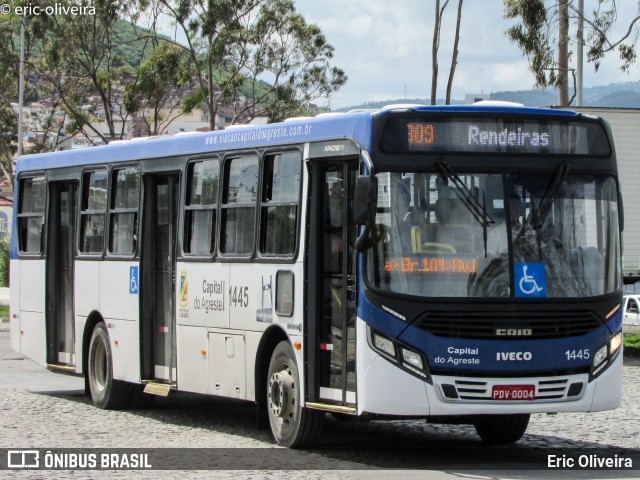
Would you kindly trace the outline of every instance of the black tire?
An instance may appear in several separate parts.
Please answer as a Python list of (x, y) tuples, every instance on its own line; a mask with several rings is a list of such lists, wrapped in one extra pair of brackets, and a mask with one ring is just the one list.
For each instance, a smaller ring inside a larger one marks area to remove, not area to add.
[(530, 418), (530, 414), (513, 414), (511, 415), (488, 415), (474, 424), (477, 433), (486, 443), (500, 444), (513, 443), (522, 438), (527, 428)]
[(131, 384), (113, 379), (113, 364), (108, 332), (104, 323), (100, 322), (95, 327), (92, 333), (89, 349), (87, 367), (88, 371), (87, 374), (90, 392), (93, 402), (98, 408), (105, 409), (121, 409), (126, 407), (131, 396)]
[(314, 442), (320, 433), (324, 422), (324, 412), (308, 409), (302, 406), (303, 392), (299, 390), (300, 377), (293, 350), (288, 341), (282, 341), (276, 347), (272, 354), (267, 377), (267, 407), (270, 426), (275, 439), (279, 445), (295, 448), (301, 448), (309, 446)]

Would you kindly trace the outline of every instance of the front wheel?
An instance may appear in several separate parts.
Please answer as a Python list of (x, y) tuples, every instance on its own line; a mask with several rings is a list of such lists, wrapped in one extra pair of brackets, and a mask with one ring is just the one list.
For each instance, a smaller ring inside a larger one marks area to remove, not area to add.
[(288, 341), (282, 341), (276, 346), (270, 361), (267, 379), (267, 404), (270, 426), (277, 443), (283, 446), (295, 448), (300, 448), (311, 445), (320, 433), (324, 419), (324, 412), (317, 411), (308, 409), (302, 406), (303, 394), (300, 390), (300, 377), (293, 350)]
[(131, 385), (124, 382), (113, 379), (113, 364), (108, 332), (104, 323), (101, 322), (96, 325), (93, 331), (89, 347), (88, 362), (88, 380), (90, 393), (94, 404), (98, 407), (104, 409), (120, 409), (126, 407), (131, 395)]
[(511, 415), (487, 415), (479, 421), (474, 424), (477, 433), (485, 442), (497, 444), (513, 443), (519, 440), (524, 434), (527, 428), (530, 418), (530, 414), (513, 414)]

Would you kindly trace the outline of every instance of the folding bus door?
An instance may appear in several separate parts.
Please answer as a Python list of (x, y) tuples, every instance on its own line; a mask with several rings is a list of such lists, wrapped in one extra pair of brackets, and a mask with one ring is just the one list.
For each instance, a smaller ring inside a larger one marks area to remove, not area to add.
[(76, 227), (77, 183), (73, 182), (51, 182), (49, 190), (49, 210), (46, 253), (46, 325), (47, 347), (47, 363), (52, 367), (74, 369), (75, 362), (74, 347), (74, 293), (73, 289), (74, 243)]
[(314, 313), (310, 325), (313, 348), (311, 363), (313, 371), (309, 373), (315, 390), (310, 397), (320, 403), (354, 407), (356, 400), (356, 354), (355, 311), (356, 301), (355, 279), (356, 271), (356, 253), (354, 247), (357, 229), (352, 220), (352, 199), (358, 165), (356, 161), (326, 161), (312, 162), (314, 192), (312, 203), (312, 225), (309, 251), (311, 255), (309, 265), (311, 285), (315, 285), (315, 298), (311, 299)]
[(153, 380), (163, 383), (176, 384), (176, 323), (174, 303), (176, 277), (175, 273), (179, 190), (179, 176), (175, 174), (149, 174), (144, 177), (144, 197), (143, 242), (141, 257), (142, 278), (140, 294), (141, 298), (142, 370), (144, 380)]

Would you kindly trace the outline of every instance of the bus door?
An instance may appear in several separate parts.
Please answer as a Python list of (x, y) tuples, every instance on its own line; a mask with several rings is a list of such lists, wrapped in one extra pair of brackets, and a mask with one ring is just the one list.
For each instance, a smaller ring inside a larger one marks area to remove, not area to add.
[(75, 366), (74, 343), (74, 251), (74, 243), (76, 227), (77, 182), (52, 182), (49, 186), (49, 209), (46, 254), (46, 325), (47, 347), (47, 363), (52, 366), (61, 367), (71, 367)]
[(358, 161), (321, 161), (312, 162), (314, 188), (311, 222), (309, 272), (313, 277), (310, 282), (315, 291), (315, 298), (308, 298), (312, 304), (310, 326), (314, 357), (310, 363), (310, 385), (315, 391), (309, 391), (309, 398), (320, 403), (354, 407), (356, 402), (356, 351), (356, 335), (355, 331), (356, 301), (356, 253), (354, 247), (357, 229), (352, 220), (352, 203), (355, 181), (358, 170)]
[(176, 322), (174, 304), (176, 278), (175, 274), (179, 193), (179, 174), (146, 174), (144, 178), (144, 209), (141, 258), (142, 279), (140, 293), (141, 308), (142, 366), (143, 379), (172, 384), (176, 383)]

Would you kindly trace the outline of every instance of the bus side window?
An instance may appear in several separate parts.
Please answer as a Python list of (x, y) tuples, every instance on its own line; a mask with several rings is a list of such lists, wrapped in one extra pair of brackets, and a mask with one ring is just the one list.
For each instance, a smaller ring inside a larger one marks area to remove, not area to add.
[(135, 255), (137, 238), (140, 179), (137, 167), (131, 166), (113, 170), (112, 179), (110, 213), (110, 225), (109, 252), (118, 255)]
[(219, 175), (219, 159), (207, 159), (202, 161), (191, 163), (188, 168), (187, 181), (187, 195), (185, 209), (185, 216), (183, 244), (184, 253), (190, 255), (211, 256), (215, 249), (215, 232), (218, 202)]
[(36, 177), (25, 178), (20, 180), (20, 186), (19, 207), (17, 216), (19, 236), (18, 234), (19, 252), (26, 254), (41, 254), (43, 247), (43, 234), (44, 218), (46, 199), (46, 184), (44, 175)]
[(106, 168), (84, 173), (83, 178), (81, 206), (80, 252), (88, 254), (102, 254), (104, 247), (104, 235), (107, 201), (107, 181), (108, 177)]
[(256, 207), (258, 184), (258, 158), (254, 156), (235, 157), (224, 164), (223, 191), (221, 210), (220, 253), (232, 256), (250, 256), (254, 249), (255, 235)]
[(292, 256), (295, 251), (297, 235), (292, 232), (297, 232), (297, 223), (301, 176), (301, 157), (299, 152), (288, 152), (275, 155), (270, 155), (265, 158), (261, 210), (260, 253), (266, 256)]

